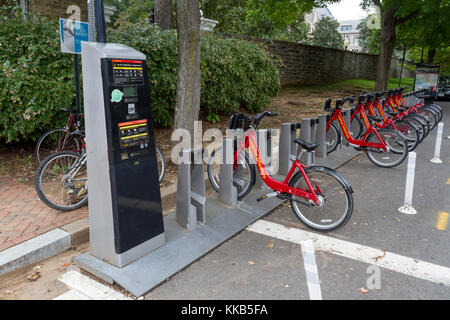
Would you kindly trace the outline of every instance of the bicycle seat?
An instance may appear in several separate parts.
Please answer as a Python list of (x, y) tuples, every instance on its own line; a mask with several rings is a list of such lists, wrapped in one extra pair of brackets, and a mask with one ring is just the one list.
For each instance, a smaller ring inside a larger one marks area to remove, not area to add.
[(382, 122), (383, 120), (383, 118), (381, 117), (376, 116), (368, 115), (368, 118), (374, 121), (378, 122)]
[(389, 110), (385, 110), (385, 112), (387, 112), (390, 116), (394, 116), (398, 115), (398, 112), (394, 112)]
[(313, 151), (315, 149), (319, 146), (319, 143), (311, 142), (306, 142), (305, 140), (301, 139), (294, 139), (294, 142), (298, 144), (304, 149), (305, 149), (309, 152)]
[(60, 108), (60, 111), (65, 112), (72, 113), (76, 113), (79, 111), (76, 109), (64, 108)]
[(384, 96), (384, 92), (382, 91), (378, 92), (375, 92), (375, 99), (378, 100), (379, 98)]

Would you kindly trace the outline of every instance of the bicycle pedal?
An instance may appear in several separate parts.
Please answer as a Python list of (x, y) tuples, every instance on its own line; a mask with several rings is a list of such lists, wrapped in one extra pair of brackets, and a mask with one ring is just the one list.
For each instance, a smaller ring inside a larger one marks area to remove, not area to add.
[(261, 197), (256, 199), (257, 202), (260, 202), (268, 198), (274, 197), (279, 195), (279, 192), (273, 192), (262, 196)]

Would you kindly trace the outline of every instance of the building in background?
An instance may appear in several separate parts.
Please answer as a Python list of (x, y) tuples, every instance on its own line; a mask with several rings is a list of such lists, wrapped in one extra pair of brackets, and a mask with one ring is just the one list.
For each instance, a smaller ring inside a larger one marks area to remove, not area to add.
[(330, 18), (335, 19), (330, 10), (326, 7), (322, 8), (316, 8), (311, 12), (304, 15), (305, 23), (309, 24), (310, 30), (308, 31), (312, 32), (314, 29), (315, 24), (321, 19), (325, 17), (329, 17)]
[(361, 19), (354, 20), (349, 20), (339, 21), (339, 27), (338, 31), (342, 36), (344, 40), (344, 44), (345, 50), (356, 52), (361, 52), (362, 48), (359, 44), (359, 31), (357, 28), (358, 24), (363, 20)]

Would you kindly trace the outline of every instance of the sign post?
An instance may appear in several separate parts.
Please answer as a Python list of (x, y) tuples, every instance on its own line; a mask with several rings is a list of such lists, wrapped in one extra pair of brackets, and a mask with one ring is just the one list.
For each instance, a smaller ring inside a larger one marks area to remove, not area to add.
[(89, 24), (83, 22), (77, 21), (70, 19), (66, 19), (60, 18), (60, 32), (61, 52), (73, 54), (74, 66), (74, 77), (76, 93), (76, 99), (77, 113), (80, 114), (81, 113), (79, 69), (79, 60), (78, 55), (81, 54), (81, 41), (89, 41)]

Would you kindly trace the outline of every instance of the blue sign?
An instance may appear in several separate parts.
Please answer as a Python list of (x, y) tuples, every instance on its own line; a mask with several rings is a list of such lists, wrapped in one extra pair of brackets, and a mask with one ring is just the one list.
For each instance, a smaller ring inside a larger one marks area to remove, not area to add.
[(77, 21), (65, 19), (60, 18), (60, 32), (61, 48), (61, 52), (66, 53), (81, 54), (81, 41), (89, 41), (89, 24), (84, 22)]

